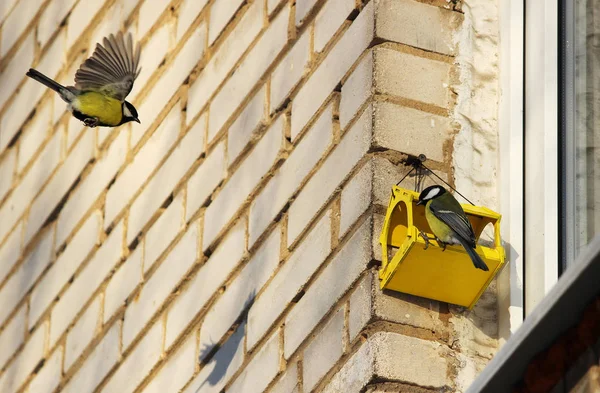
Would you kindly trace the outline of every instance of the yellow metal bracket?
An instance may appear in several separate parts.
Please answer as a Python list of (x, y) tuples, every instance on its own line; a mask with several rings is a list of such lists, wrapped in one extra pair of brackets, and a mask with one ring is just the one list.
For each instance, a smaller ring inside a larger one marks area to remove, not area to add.
[(505, 254), (500, 237), (500, 225), (501, 215), (485, 207), (462, 205), (473, 227), (477, 240), (487, 224), (492, 224), (494, 231), (493, 244), (488, 247), (478, 244), (476, 250), (490, 268), (488, 272), (475, 268), (465, 250), (459, 245), (448, 245), (444, 252), (434, 239), (425, 251), (425, 241), (419, 234), (422, 229), (430, 238), (434, 237), (425, 218), (424, 206), (416, 206), (419, 193), (394, 186), (380, 237), (382, 248), (382, 266), (379, 273), (381, 288), (392, 290), (463, 306), (471, 309), (475, 304), (505, 263)]

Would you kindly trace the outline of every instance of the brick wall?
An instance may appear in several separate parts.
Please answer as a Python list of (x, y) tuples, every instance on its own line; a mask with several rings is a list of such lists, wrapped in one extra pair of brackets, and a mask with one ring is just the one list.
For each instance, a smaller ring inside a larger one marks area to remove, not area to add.
[[(425, 153), (439, 174), (453, 180), (452, 143), (460, 128), (452, 119), (456, 88), (456, 48), (452, 37), (464, 20), (460, 5), (440, 0), (144, 0), (3, 0), (0, 5), (0, 263), (0, 392), (47, 392), (307, 392), (462, 391), (495, 351), (497, 331), (495, 290), (488, 291), (473, 312), (436, 302), (378, 290), (377, 272), (380, 250), (377, 240), (390, 189), (408, 169), (400, 164), (407, 154)], [(30, 65), (68, 85), (76, 69), (100, 38), (119, 29), (132, 32), (142, 46), (142, 71), (130, 96), (143, 121), (113, 129), (88, 129), (69, 115), (57, 95), (24, 76)]]

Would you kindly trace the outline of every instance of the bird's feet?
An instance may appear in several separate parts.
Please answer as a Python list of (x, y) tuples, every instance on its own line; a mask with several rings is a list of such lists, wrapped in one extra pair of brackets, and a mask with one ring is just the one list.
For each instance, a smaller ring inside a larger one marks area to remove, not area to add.
[(446, 250), (446, 248), (447, 244), (439, 239), (439, 238), (436, 237), (435, 239), (438, 243), (438, 245), (442, 248), (442, 252)]
[(99, 119), (96, 117), (91, 117), (89, 118), (85, 118), (84, 121), (83, 121), (86, 126), (89, 127), (93, 128), (97, 126), (99, 122)]
[(421, 236), (423, 239), (425, 243), (424, 251), (425, 250), (427, 250), (429, 246), (430, 242), (430, 238), (422, 231), (420, 231), (419, 236)]

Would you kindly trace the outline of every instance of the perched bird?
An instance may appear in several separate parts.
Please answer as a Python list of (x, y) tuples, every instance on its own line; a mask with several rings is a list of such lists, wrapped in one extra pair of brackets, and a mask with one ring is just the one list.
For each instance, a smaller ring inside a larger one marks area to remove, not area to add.
[(98, 43), (92, 56), (83, 63), (75, 74), (75, 86), (63, 86), (34, 69), (29, 69), (26, 75), (57, 92), (67, 104), (74, 117), (84, 122), (86, 126), (93, 127), (100, 126), (115, 127), (133, 120), (140, 123), (137, 112), (133, 105), (124, 100), (132, 89), (134, 81), (139, 74), (140, 47), (138, 44), (134, 51), (131, 34), (128, 34), (126, 42), (122, 33), (118, 33), (116, 37), (112, 34), (103, 39), (103, 45)]
[[(438, 242), (445, 250), (446, 244), (461, 244), (465, 249), (469, 255), (475, 267), (485, 271), (490, 270), (475, 250), (476, 246), (476, 241), (473, 229), (470, 222), (461, 206), (453, 196), (442, 187), (438, 185), (434, 185), (426, 188), (420, 193), (417, 205), (421, 205), (425, 204), (425, 216), (430, 227)], [(430, 239), (421, 231), (421, 235), (425, 240), (427, 248)]]

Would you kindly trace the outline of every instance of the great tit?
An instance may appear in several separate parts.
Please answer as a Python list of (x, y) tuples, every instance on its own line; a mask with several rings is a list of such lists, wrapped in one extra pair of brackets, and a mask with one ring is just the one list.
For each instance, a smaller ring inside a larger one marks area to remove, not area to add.
[[(465, 249), (469, 255), (475, 267), (485, 271), (490, 270), (475, 250), (476, 246), (476, 240), (472, 226), (463, 209), (456, 199), (442, 187), (438, 185), (433, 185), (425, 189), (420, 193), (417, 205), (421, 205), (425, 204), (425, 216), (430, 227), (438, 242), (445, 249), (446, 244), (461, 244)], [(424, 238), (427, 246), (429, 239), (423, 234), (421, 234)]]
[(94, 52), (80, 67), (75, 74), (75, 86), (63, 86), (34, 69), (29, 69), (26, 75), (57, 92), (63, 100), (67, 102), (69, 111), (87, 126), (92, 127), (100, 126), (115, 127), (131, 121), (140, 123), (135, 107), (125, 99), (132, 89), (134, 81), (139, 74), (140, 47), (138, 44), (134, 51), (131, 33), (127, 37), (127, 42), (124, 38), (123, 34), (119, 32), (116, 37), (112, 34), (102, 40), (104, 45), (98, 43)]

